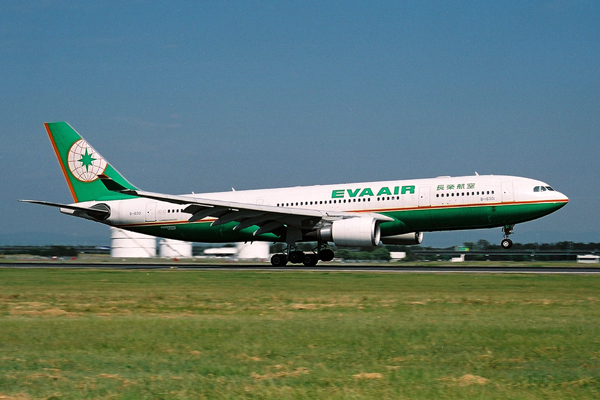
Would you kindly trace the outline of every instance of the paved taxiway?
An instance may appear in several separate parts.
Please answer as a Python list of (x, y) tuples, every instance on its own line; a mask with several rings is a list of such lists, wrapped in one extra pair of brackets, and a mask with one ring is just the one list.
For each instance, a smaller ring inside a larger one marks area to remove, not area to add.
[(386, 266), (351, 264), (325, 264), (314, 267), (306, 267), (302, 265), (290, 264), (285, 267), (274, 267), (269, 264), (197, 264), (153, 263), (149, 264), (137, 263), (93, 263), (59, 262), (40, 263), (36, 262), (20, 262), (18, 263), (0, 263), (0, 268), (66, 268), (89, 269), (154, 270), (180, 269), (187, 270), (226, 270), (249, 271), (310, 271), (333, 272), (364, 272), (415, 273), (521, 273), (554, 274), (600, 274), (600, 268), (575, 266), (571, 267), (557, 267), (549, 266), (533, 267), (511, 266), (486, 266), (482, 265), (456, 266)]

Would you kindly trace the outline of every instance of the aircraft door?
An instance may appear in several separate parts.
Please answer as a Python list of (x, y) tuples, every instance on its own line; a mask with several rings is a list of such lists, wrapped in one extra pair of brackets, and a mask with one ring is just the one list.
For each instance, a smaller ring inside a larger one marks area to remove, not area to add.
[(151, 202), (146, 204), (145, 222), (155, 222), (156, 220), (156, 209), (157, 203), (155, 202)]
[(512, 181), (505, 181), (507, 182), (502, 182), (502, 201), (503, 203), (510, 202), (514, 202), (514, 198), (513, 183)]
[(418, 206), (421, 207), (427, 207), (431, 206), (430, 199), (430, 188), (431, 187), (428, 186), (424, 187), (420, 187), (419, 190), (419, 195)]

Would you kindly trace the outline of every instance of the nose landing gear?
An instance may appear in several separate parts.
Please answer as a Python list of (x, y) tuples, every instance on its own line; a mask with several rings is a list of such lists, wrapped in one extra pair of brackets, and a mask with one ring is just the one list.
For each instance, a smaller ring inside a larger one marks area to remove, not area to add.
[(505, 225), (502, 229), (504, 237), (504, 238), (501, 242), (501, 244), (502, 248), (506, 249), (510, 249), (513, 245), (513, 241), (508, 236), (514, 232), (514, 225)]

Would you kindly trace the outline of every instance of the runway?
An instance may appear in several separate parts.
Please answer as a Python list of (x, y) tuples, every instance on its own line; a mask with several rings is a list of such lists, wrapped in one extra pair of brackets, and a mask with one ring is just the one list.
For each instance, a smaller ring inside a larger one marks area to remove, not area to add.
[(600, 274), (600, 267), (560, 266), (534, 266), (530, 267), (516, 266), (491, 266), (479, 265), (457, 266), (452, 265), (444, 266), (411, 266), (360, 264), (325, 264), (309, 267), (299, 264), (290, 264), (285, 267), (274, 267), (269, 264), (239, 264), (235, 263), (223, 264), (198, 264), (169, 262), (165, 263), (93, 263), (59, 262), (0, 262), (0, 268), (58, 268), (91, 269), (138, 270), (198, 270), (263, 271), (284, 272), (289, 271), (341, 272), (382, 273), (487, 273), (536, 274)]

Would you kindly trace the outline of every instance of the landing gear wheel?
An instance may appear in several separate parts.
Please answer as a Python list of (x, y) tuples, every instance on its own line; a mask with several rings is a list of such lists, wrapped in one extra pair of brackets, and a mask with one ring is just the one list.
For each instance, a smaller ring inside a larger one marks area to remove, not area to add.
[(292, 263), (302, 263), (305, 255), (302, 251), (291, 251), (289, 254), (289, 261)]
[(286, 255), (284, 254), (274, 254), (271, 258), (271, 264), (274, 266), (279, 267), (284, 266), (286, 265), (288, 261)]
[(501, 245), (503, 249), (510, 249), (513, 245), (512, 239), (506, 238), (501, 241)]
[(312, 267), (316, 266), (319, 260), (317, 255), (312, 253), (308, 253), (304, 255), (303, 260), (303, 264), (307, 267)]
[(321, 261), (327, 262), (333, 260), (334, 256), (334, 252), (330, 249), (324, 249), (320, 251), (318, 256)]

